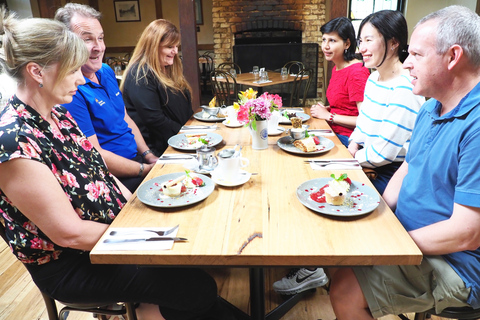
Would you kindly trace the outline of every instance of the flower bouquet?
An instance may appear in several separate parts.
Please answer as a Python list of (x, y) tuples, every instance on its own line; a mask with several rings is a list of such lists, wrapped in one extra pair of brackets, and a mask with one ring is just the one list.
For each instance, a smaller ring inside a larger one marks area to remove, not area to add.
[(250, 124), (253, 130), (257, 130), (257, 121), (268, 120), (271, 116), (273, 111), (278, 110), (278, 108), (282, 106), (282, 98), (276, 94), (268, 94), (268, 92), (263, 93), (260, 97), (257, 98), (257, 92), (250, 87), (247, 91), (241, 91), (238, 95), (239, 99), (238, 103), (234, 101), (233, 107), (237, 112), (237, 118), (239, 122)]

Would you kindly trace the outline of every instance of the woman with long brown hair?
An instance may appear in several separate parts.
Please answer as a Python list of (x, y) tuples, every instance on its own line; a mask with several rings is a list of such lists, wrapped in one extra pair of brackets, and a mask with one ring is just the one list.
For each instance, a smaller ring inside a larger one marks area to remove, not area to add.
[(175, 135), (193, 114), (191, 103), (191, 88), (183, 75), (182, 63), (178, 55), (178, 47), (180, 43), (180, 34), (175, 25), (165, 19), (159, 19), (150, 23), (141, 35), (124, 76), (120, 87), (122, 91), (128, 114), (136, 123), (149, 147), (159, 155), (163, 153), (168, 146), (167, 141), (171, 136)]

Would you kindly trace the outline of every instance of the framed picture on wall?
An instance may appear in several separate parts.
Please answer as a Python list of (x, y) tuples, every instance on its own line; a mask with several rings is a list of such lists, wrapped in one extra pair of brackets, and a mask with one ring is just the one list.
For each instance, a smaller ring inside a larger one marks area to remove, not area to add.
[(195, 8), (196, 24), (199, 25), (203, 25), (203, 17), (202, 4), (202, 0), (195, 0)]
[(141, 21), (139, 5), (139, 0), (118, 0), (114, 2), (115, 14), (117, 22), (124, 22)]

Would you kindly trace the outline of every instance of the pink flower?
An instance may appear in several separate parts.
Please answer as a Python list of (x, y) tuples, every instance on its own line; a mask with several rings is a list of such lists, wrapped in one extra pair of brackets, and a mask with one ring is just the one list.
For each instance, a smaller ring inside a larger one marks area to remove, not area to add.
[(31, 248), (36, 249), (43, 249), (42, 242), (43, 241), (39, 238), (35, 238), (30, 241), (31, 245)]
[(27, 230), (31, 232), (33, 234), (38, 235), (38, 229), (35, 224), (34, 224), (31, 222), (27, 222), (23, 224), (23, 227)]
[(31, 158), (40, 159), (40, 155), (39, 155), (34, 147), (30, 144), (22, 142), (19, 142), (19, 145), (25, 154)]
[(120, 209), (123, 208), (124, 204), (120, 201), (121, 200), (117, 198), (116, 200), (118, 205)]
[(66, 186), (78, 188), (80, 187), (77, 181), (75, 176), (71, 173), (66, 171), (67, 170), (62, 170), (62, 174), (61, 179), (63, 186)]
[(88, 192), (87, 197), (90, 201), (95, 202), (98, 198), (100, 194), (100, 192), (97, 188), (93, 182), (92, 182), (87, 185), (85, 185), (85, 190), (89, 191), (89, 194)]

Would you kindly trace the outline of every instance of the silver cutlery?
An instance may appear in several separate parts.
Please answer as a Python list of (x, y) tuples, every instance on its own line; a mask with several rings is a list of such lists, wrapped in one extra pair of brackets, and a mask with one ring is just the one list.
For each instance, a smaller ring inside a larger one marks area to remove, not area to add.
[(215, 129), (218, 127), (215, 125), (193, 125), (191, 126), (184, 126), (180, 129), (183, 130), (190, 130), (207, 129)]
[(320, 162), (308, 161), (304, 161), (307, 163), (313, 163), (317, 165), (317, 166), (324, 167), (331, 165), (338, 165), (355, 166), (360, 166), (360, 164), (351, 162)]
[(258, 173), (252, 173), (244, 172), (239, 173), (242, 175), (249, 175), (247, 174), (254, 175), (258, 175)]
[(140, 232), (150, 232), (155, 233), (159, 236), (164, 236), (168, 235), (172, 233), (179, 228), (179, 225), (176, 226), (170, 229), (164, 231), (146, 230), (140, 230), (136, 231), (128, 230), (128, 229), (124, 231), (111, 231), (109, 234), (110, 236), (121, 235), (137, 234)]
[(102, 242), (107, 243), (116, 243), (131, 242), (150, 241), (188, 241), (188, 239), (187, 238), (175, 237), (154, 237), (153, 238), (149, 238), (129, 239), (107, 239)]
[(326, 159), (307, 159), (309, 160), (305, 160), (305, 162), (341, 162), (354, 163), (358, 163), (358, 161), (354, 159), (334, 159), (330, 160)]

